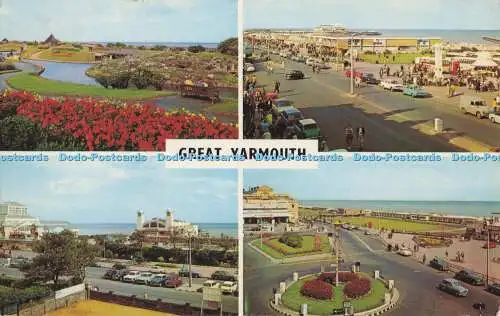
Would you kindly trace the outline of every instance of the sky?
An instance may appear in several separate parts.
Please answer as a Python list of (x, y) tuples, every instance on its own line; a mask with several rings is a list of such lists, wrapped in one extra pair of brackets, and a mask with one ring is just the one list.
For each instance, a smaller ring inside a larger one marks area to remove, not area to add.
[(57, 39), (64, 41), (121, 42), (180, 42), (217, 43), (228, 38), (237, 36), (237, 0), (82, 0), (0, 0), (0, 38), (6, 38), (10, 40), (44, 41), (52, 32)]
[(6, 201), (14, 201), (27, 205), (29, 214), (43, 221), (52, 220), (68, 221), (72, 223), (135, 223), (137, 210), (143, 209), (146, 219), (166, 216), (166, 210), (171, 209), (174, 213), (174, 218), (196, 223), (236, 223), (238, 203), (237, 190), (237, 170), (198, 170), (166, 169), (161, 162), (148, 162), (141, 164), (129, 164), (97, 163), (89, 164), (67, 163), (0, 163), (1, 200)]
[(482, 0), (478, 1), (464, 0), (420, 0), (416, 1), (394, 0), (288, 0), (246, 0), (244, 4), (244, 28), (310, 28), (325, 24), (333, 24), (340, 23), (351, 29), (366, 29), (370, 30), (383, 29), (472, 29), (495, 30), (500, 29), (500, 0)]
[(500, 166), (498, 162), (490, 163), (455, 163), (451, 162), (429, 163), (356, 163), (349, 160), (342, 163), (327, 163), (321, 164), (319, 169), (303, 170), (245, 170), (243, 183), (245, 188), (261, 185), (267, 185), (273, 188), (276, 192), (287, 193), (299, 200), (383, 200), (406, 201), (500, 201), (500, 178), (492, 175), (500, 174)]

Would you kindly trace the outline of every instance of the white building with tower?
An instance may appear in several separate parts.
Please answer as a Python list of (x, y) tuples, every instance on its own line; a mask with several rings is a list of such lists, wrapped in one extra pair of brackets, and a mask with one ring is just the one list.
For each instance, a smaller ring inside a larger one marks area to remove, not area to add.
[(143, 232), (147, 239), (155, 238), (160, 240), (162, 237), (168, 237), (173, 234), (180, 237), (198, 236), (199, 232), (198, 226), (185, 221), (175, 220), (173, 212), (167, 209), (165, 218), (158, 218), (156, 217), (149, 220), (145, 220), (145, 213), (141, 210), (137, 211), (136, 224), (136, 231)]

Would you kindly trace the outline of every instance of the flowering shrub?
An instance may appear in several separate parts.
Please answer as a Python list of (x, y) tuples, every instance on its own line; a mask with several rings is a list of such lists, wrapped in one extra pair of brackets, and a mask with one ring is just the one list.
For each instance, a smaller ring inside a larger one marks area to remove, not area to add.
[(304, 283), (301, 288), (300, 292), (302, 295), (317, 299), (323, 300), (327, 300), (332, 299), (333, 295), (333, 290), (331, 285), (327, 283), (317, 279), (313, 280), (309, 280)]
[[(358, 275), (352, 272), (344, 271), (339, 271), (338, 276), (339, 274), (339, 282), (344, 283), (346, 283), (359, 278)], [(318, 278), (318, 279), (331, 284), (335, 284), (336, 277), (335, 273), (331, 272), (326, 272), (321, 274)]]
[[(237, 126), (205, 118), (203, 115), (193, 114), (185, 111), (169, 112), (152, 104), (116, 104), (107, 100), (63, 98), (44, 98), (25, 92), (18, 92), (6, 91), (0, 95), (0, 119), (14, 115), (24, 117), (37, 124), (52, 137), (71, 136), (76, 141), (85, 144), (86, 150), (137, 151), (164, 151), (166, 139), (235, 139), (239, 136)], [(63, 151), (65, 148), (56, 148)]]
[(344, 288), (344, 295), (350, 298), (358, 298), (365, 295), (369, 293), (371, 289), (371, 280), (366, 278), (359, 278), (352, 280), (345, 285)]

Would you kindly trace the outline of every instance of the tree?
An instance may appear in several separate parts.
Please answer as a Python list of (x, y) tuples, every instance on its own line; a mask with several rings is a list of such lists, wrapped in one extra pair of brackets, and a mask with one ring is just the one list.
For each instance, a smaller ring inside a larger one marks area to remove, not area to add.
[(145, 233), (142, 231), (135, 230), (129, 237), (129, 240), (133, 243), (137, 244), (140, 247), (138, 248), (142, 248), (143, 243), (145, 238)]
[(229, 55), (234, 56), (238, 56), (238, 38), (234, 37), (230, 38), (223, 41), (218, 45), (217, 49), (220, 53)]
[(194, 46), (189, 46), (187, 50), (192, 53), (197, 53), (206, 51), (206, 48), (204, 46), (200, 45), (196, 45)]
[(57, 289), (62, 276), (72, 276), (82, 280), (85, 276), (85, 267), (91, 264), (95, 259), (97, 249), (89, 244), (86, 239), (79, 239), (72, 231), (66, 230), (60, 233), (49, 233), (45, 235), (38, 241), (34, 242), (33, 247), (33, 251), (39, 254), (33, 260), (33, 262), (21, 268), (25, 273), (26, 279), (33, 281), (44, 281), (42, 282), (52, 281), (54, 289)]
[(138, 68), (132, 74), (130, 79), (132, 83), (133, 84), (139, 89), (144, 89), (152, 85), (152, 73), (150, 70), (143, 68)]

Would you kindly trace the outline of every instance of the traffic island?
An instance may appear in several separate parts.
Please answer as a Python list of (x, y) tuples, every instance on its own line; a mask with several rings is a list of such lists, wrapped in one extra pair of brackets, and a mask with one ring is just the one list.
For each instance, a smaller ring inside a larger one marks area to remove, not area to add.
[(295, 233), (286, 233), (280, 236), (264, 237), (253, 240), (249, 245), (255, 250), (268, 258), (272, 261), (286, 263), (284, 262), (306, 261), (326, 259), (332, 259), (332, 247), (329, 239), (327, 235), (318, 234), (316, 235), (303, 235)]
[(270, 303), (271, 308), (281, 315), (309, 315), (313, 316), (334, 315), (350, 315), (363, 316), (380, 315), (394, 307), (399, 299), (399, 292), (394, 286), (394, 280), (385, 280), (380, 277), (379, 271), (374, 271), (372, 275), (366, 273), (342, 271), (338, 273), (338, 284), (336, 283), (337, 277), (335, 272), (329, 272), (305, 275), (299, 278), (298, 273), (294, 273), (290, 282), (285, 281), (280, 283), (279, 289)]

